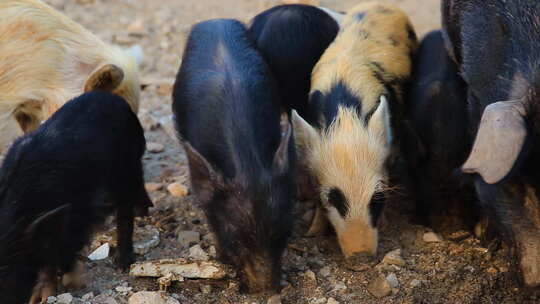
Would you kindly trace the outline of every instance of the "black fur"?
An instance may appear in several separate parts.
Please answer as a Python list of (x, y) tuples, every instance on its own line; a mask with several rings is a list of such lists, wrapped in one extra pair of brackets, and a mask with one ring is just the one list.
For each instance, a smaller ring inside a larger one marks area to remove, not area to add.
[(303, 118), (307, 114), (308, 96), (310, 89), (311, 73), (314, 67), (324, 52), (337, 35), (339, 27), (335, 20), (325, 12), (315, 7), (306, 5), (282, 5), (270, 9), (258, 15), (254, 18), (250, 27), (250, 32), (258, 48), (268, 63), (276, 78), (283, 101), (286, 109), (296, 109)]
[[(466, 85), (459, 75), (457, 66), (446, 52), (441, 31), (434, 31), (427, 34), (421, 43), (416, 59), (408, 98), (406, 115), (411, 127), (407, 136), (404, 151), (412, 178), (411, 185), (421, 222), (432, 225), (438, 230), (471, 228), (475, 221), (472, 198), (473, 194), (470, 186), (462, 185), (453, 173), (466, 159), (470, 146), (467, 115)], [(456, 227), (455, 223), (448, 224), (448, 220), (462, 222), (461, 227)]]
[[(192, 28), (173, 92), (173, 109), (179, 134), (187, 149), (193, 185), (212, 228), (218, 239), (221, 258), (226, 262), (231, 262), (243, 270), (244, 281), (252, 293), (263, 289), (278, 289), (280, 279), (281, 257), (292, 228), (293, 219), (292, 214), (294, 190), (292, 179), (294, 167), (294, 143), (290, 139), (280, 160), (276, 152), (282, 140), (280, 124), (280, 99), (274, 78), (243, 25), (235, 20), (218, 19), (199, 23)], [(251, 266), (255, 266), (257, 274), (264, 283), (253, 282), (245, 270)], [(190, 152), (189, 144), (195, 150)]]
[[(362, 114), (362, 102), (359, 96), (352, 93), (345, 83), (341, 82), (336, 83), (328, 93), (324, 94), (317, 90), (310, 94), (310, 105), (308, 117), (310, 118), (305, 120), (313, 125), (323, 129), (330, 126), (337, 116), (339, 107), (343, 107), (355, 109), (359, 116)], [(324, 121), (320, 121), (321, 115), (324, 119)]]
[(336, 188), (333, 188), (329, 191), (328, 196), (328, 203), (334, 206), (340, 214), (344, 219), (347, 215), (349, 211), (349, 204), (346, 198), (340, 189)]
[(132, 236), (134, 208), (146, 209), (151, 203), (144, 187), (141, 158), (145, 150), (145, 140), (142, 128), (136, 116), (121, 97), (101, 92), (93, 92), (82, 95), (68, 102), (37, 130), (18, 139), (9, 150), (0, 172), (0, 283), (0, 297), (2, 303), (17, 304), (28, 300), (39, 271), (49, 267), (53, 271), (69, 272), (75, 263), (76, 255), (89, 241), (93, 229), (102, 224), (107, 215), (117, 211), (119, 253), (117, 261), (122, 268), (127, 268), (133, 260)]
[[(540, 2), (533, 0), (444, 0), (442, 4), (444, 29), (447, 46), (460, 66), (463, 77), (467, 84), (469, 127), (473, 138), (479, 125), (482, 113), (487, 105), (500, 101), (522, 99), (525, 104), (526, 112), (525, 119), (528, 129), (528, 137), (519, 157), (509, 175), (501, 182), (496, 185), (487, 185), (477, 176), (475, 180), (475, 186), (480, 200), (486, 212), (491, 215), (491, 223), (495, 222), (507, 241), (515, 243), (517, 256), (523, 258), (521, 249), (539, 243), (540, 228), (534, 224), (539, 220), (533, 217), (536, 211), (525, 209), (526, 188), (531, 187), (535, 193), (539, 193), (540, 144), (538, 140), (537, 115), (540, 103), (540, 41), (534, 37), (540, 37)], [(534, 252), (535, 265), (539, 263), (540, 252)], [(528, 206), (538, 211), (540, 206), (536, 203)], [(518, 91), (519, 96), (515, 95), (516, 86), (522, 88)], [(540, 284), (540, 277), (537, 276), (535, 285)]]

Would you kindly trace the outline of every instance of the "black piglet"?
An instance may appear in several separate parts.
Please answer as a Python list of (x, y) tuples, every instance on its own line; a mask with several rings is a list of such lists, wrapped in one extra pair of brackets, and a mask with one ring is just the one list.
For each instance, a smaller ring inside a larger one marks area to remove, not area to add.
[(249, 292), (274, 291), (279, 289), (281, 266), (281, 257), (292, 229), (293, 217), (292, 213), (294, 192), (292, 172), (294, 168), (294, 148), (291, 125), (287, 120), (282, 131), (281, 123), (280, 100), (275, 81), (268, 67), (254, 45), (245, 27), (239, 21), (219, 19), (199, 23), (192, 28), (173, 91), (173, 110), (178, 131), (188, 157), (192, 184), (211, 226), (217, 237), (221, 260), (233, 264), (239, 268), (244, 285)]
[(30, 303), (38, 303), (55, 294), (57, 273), (69, 273), (74, 267), (77, 253), (89, 242), (92, 232), (113, 212), (117, 212), (118, 232), (118, 251), (116, 262), (123, 269), (127, 268), (133, 260), (132, 233), (135, 213), (145, 214), (151, 202), (144, 187), (142, 157), (145, 150), (145, 140), (142, 128), (136, 116), (122, 98), (105, 92), (89, 92), (68, 102), (37, 130), (22, 137), (13, 144), (4, 161), (0, 173), (0, 297), (5, 304), (19, 304), (30, 299)]

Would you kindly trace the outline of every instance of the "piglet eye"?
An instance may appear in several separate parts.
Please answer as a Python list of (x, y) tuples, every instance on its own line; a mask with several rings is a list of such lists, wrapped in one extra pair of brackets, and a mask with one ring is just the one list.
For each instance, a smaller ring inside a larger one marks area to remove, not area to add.
[(336, 209), (342, 217), (345, 217), (349, 211), (349, 205), (342, 191), (336, 188), (332, 188), (328, 193), (328, 204), (336, 208)]
[(385, 196), (383, 192), (375, 192), (372, 197), (369, 206), (369, 210), (371, 217), (371, 223), (373, 227), (376, 227), (379, 219), (382, 213), (385, 201)]

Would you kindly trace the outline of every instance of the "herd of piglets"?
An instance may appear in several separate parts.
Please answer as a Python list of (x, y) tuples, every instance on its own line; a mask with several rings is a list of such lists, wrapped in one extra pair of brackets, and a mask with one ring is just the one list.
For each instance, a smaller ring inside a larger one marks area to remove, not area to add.
[[(498, 238), (514, 249), (515, 273), (525, 287), (540, 287), (540, 150), (540, 2), (529, 0), (441, 0), (443, 29), (429, 33), (419, 44), (409, 17), (396, 5), (364, 1), (344, 12), (334, 12), (326, 8), (301, 4), (278, 5), (258, 15), (247, 25), (233, 19), (213, 19), (192, 26), (171, 97), (178, 138), (188, 157), (192, 189), (216, 237), (219, 260), (236, 268), (243, 291), (251, 293), (278, 293), (281, 288), (281, 260), (295, 221), (293, 210), (297, 200), (314, 199), (319, 202), (308, 234), (317, 235), (332, 227), (344, 257), (369, 259), (377, 254), (379, 238), (378, 223), (392, 189), (403, 184), (416, 203), (417, 220), (436, 229), (449, 224), (481, 232), (483, 242)], [(127, 270), (134, 261), (132, 236), (135, 216), (146, 216), (152, 204), (144, 186), (142, 157), (146, 150), (145, 135), (137, 116), (140, 98), (137, 52), (107, 45), (89, 31), (39, 0), (5, 0), (0, 2), (0, 147), (8, 150), (0, 171), (0, 300), (6, 304), (44, 303), (55, 294), (60, 275), (73, 273), (78, 254), (109, 215), (116, 214), (118, 246), (115, 261), (120, 270)]]

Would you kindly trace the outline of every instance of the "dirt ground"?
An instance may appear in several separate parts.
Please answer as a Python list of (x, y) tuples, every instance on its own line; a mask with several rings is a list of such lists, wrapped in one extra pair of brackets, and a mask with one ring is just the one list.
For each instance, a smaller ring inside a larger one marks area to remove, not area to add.
[[(372, 264), (353, 268), (347, 266), (340, 253), (334, 235), (310, 238), (304, 236), (314, 203), (301, 203), (297, 209), (298, 219), (291, 245), (284, 258), (283, 303), (421, 303), (425, 304), (448, 303), (537, 303), (535, 296), (525, 296), (511, 277), (511, 268), (504, 249), (494, 251), (482, 248), (478, 240), (467, 234), (455, 241), (445, 240), (429, 243), (423, 241), (427, 228), (411, 225), (409, 204), (402, 200), (395, 200), (386, 210), (380, 234), (379, 261), (390, 251), (400, 249), (404, 262), (397, 265)], [(155, 204), (150, 216), (137, 221), (138, 231), (151, 224), (160, 230), (160, 244), (145, 255), (136, 257), (138, 261), (166, 258), (187, 257), (189, 247), (177, 242), (178, 231), (195, 231), (201, 234), (200, 246), (212, 255), (213, 240), (204, 216), (191, 195), (184, 198), (174, 198), (167, 190), (167, 185), (177, 181), (188, 186), (187, 165), (184, 153), (166, 126), (170, 117), (171, 83), (180, 65), (183, 47), (191, 25), (199, 21), (212, 18), (237, 18), (245, 22), (264, 9), (276, 4), (279, 0), (46, 0), (51, 4), (85, 26), (108, 42), (126, 46), (141, 45), (145, 55), (141, 71), (146, 86), (142, 95), (140, 118), (145, 128), (147, 141), (164, 145), (164, 151), (156, 153), (147, 153), (145, 157), (146, 181), (162, 184), (163, 188), (150, 192)], [(152, 291), (159, 290), (156, 280), (130, 277), (114, 268), (111, 258), (85, 264), (88, 279), (86, 288), (66, 291), (74, 295), (77, 301), (84, 297), (87, 302), (99, 304), (127, 303), (129, 298), (134, 292), (146, 290)], [(175, 283), (167, 292), (181, 303), (266, 303), (266, 299), (239, 294), (237, 281), (233, 278), (218, 281), (193, 280)], [(431, 0), (391, 0), (409, 13), (419, 36), (440, 26), (439, 1)], [(391, 278), (394, 285), (390, 295), (379, 298), (373, 296), (367, 288), (380, 277)], [(336, 10), (345, 10), (360, 1), (356, 0), (323, 0), (320, 4)]]

